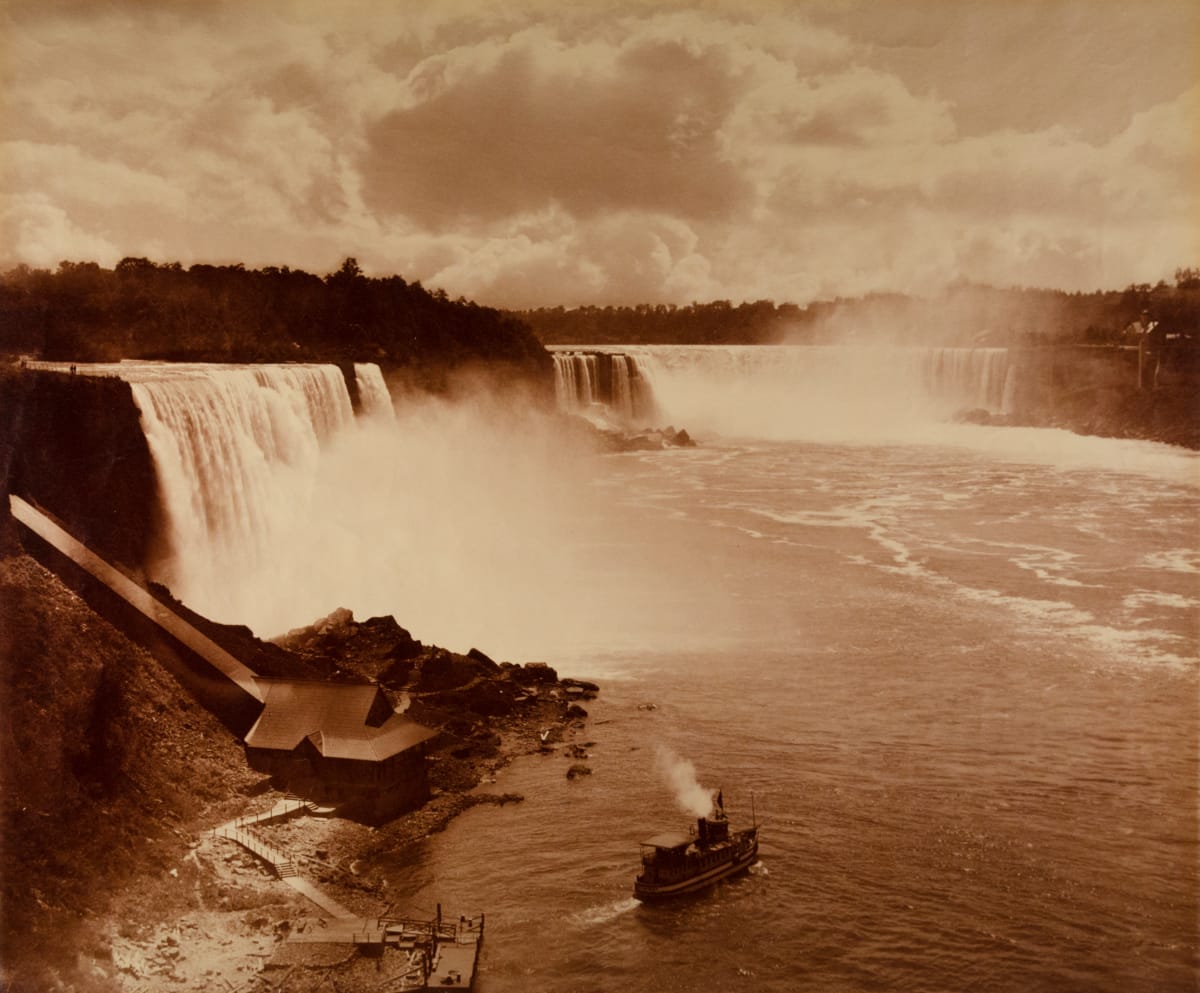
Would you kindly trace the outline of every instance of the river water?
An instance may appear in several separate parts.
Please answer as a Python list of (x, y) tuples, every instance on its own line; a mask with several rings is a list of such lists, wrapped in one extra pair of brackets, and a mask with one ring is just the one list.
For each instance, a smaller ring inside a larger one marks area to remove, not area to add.
[[(425, 641), (517, 661), (539, 659), (603, 686), (584, 731), (592, 774), (568, 782), (563, 755), (522, 758), (486, 788), (525, 794), (525, 803), (473, 809), (440, 834), (382, 864), (398, 909), (487, 913), (480, 991), (677, 990), (1159, 993), (1197, 989), (1197, 804), (1200, 643), (1200, 456), (1165, 446), (1036, 430), (947, 423), (950, 406), (1002, 404), (1012, 385), (1001, 354), (906, 356), (881, 351), (636, 349), (638, 380), (652, 387), (655, 413), (697, 436), (699, 447), (607, 456), (581, 455), (552, 423), (505, 398), (446, 403), (400, 398), (396, 408), (346, 424), (342, 379), (321, 368), (246, 370), (119, 368), (136, 387), (171, 524), (158, 574), (193, 608), (269, 636), (345, 605), (360, 617), (389, 612)], [(688, 825), (673, 784), (688, 764), (703, 788), (722, 788), (735, 828), (755, 815), (762, 821), (761, 862), (747, 875), (670, 906), (642, 906), (631, 898), (641, 839)], [(360, 395), (378, 395), (376, 370), (360, 368)], [(632, 410), (633, 368), (614, 390)]]
[[(605, 540), (583, 526), (573, 574), (579, 600), (597, 603), (598, 621), (544, 649), (561, 671), (603, 683), (585, 732), (593, 775), (567, 782), (565, 757), (521, 759), (488, 789), (523, 792), (524, 804), (476, 809), (387, 869), (403, 906), (429, 911), (435, 903), (489, 914), (479, 988), (484, 991), (698, 990), (1193, 991), (1197, 984), (1198, 495), (1195, 457), (1155, 445), (971, 428), (941, 444), (842, 445), (711, 439), (700, 448), (606, 458), (592, 485), (606, 496)], [(642, 838), (687, 825), (663, 765), (690, 761), (702, 785), (722, 788), (736, 826), (754, 811), (763, 823), (760, 863), (749, 875), (672, 906), (642, 906), (630, 897)]]

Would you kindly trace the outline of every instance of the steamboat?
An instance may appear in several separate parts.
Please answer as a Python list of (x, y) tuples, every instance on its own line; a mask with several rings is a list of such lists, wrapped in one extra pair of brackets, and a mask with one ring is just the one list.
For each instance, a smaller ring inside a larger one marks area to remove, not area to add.
[(751, 827), (731, 832), (721, 795), (719, 792), (714, 807), (708, 816), (698, 818), (696, 826), (687, 833), (669, 833), (656, 836), (642, 843), (642, 868), (634, 883), (634, 896), (645, 903), (697, 892), (721, 880), (747, 870), (757, 860), (758, 844), (758, 826), (755, 820)]

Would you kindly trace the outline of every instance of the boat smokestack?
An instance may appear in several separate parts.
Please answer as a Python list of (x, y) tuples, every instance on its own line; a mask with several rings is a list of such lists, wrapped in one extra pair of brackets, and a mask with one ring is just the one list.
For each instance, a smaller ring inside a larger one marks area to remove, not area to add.
[(698, 827), (697, 832), (698, 843), (702, 846), (712, 845), (729, 839), (729, 832), (728, 821), (723, 818), (714, 818), (702, 817), (697, 820)]

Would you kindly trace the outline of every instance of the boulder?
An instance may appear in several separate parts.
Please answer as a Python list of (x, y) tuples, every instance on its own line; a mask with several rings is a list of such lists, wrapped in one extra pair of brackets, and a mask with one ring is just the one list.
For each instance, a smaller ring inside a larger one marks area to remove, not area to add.
[[(292, 652), (300, 652), (312, 659), (320, 658), (361, 678), (380, 678), (397, 663), (417, 658), (424, 650), (424, 646), (390, 616), (373, 617), (361, 622), (356, 622), (351, 611), (340, 608), (308, 627), (293, 630), (275, 642), (278, 646)], [(387, 674), (387, 680), (395, 685), (401, 684), (407, 672), (400, 666)]]
[(599, 686), (595, 683), (590, 681), (572, 678), (568, 677), (561, 680), (560, 684), (565, 688), (569, 695), (576, 695), (580, 696), (584, 699), (590, 699), (599, 693)]
[(353, 636), (357, 631), (352, 611), (343, 607), (335, 610), (324, 618), (318, 620), (311, 627), (319, 635), (339, 634), (343, 636)]
[(505, 716), (511, 713), (516, 705), (516, 695), (510, 683), (491, 680), (484, 680), (472, 686), (463, 693), (465, 705), (473, 712), (485, 716)]
[(406, 686), (413, 673), (415, 662), (411, 659), (399, 659), (394, 661), (379, 673), (378, 680), (381, 685), (389, 688), (398, 689)]
[(492, 672), (497, 672), (501, 669), (497, 663), (484, 653), (473, 647), (467, 653), (468, 657), (483, 664)]
[(530, 685), (554, 683), (558, 681), (557, 671), (544, 662), (530, 662), (521, 667), (510, 670), (513, 679), (522, 684)]
[(485, 667), (476, 660), (439, 649), (421, 662), (416, 690), (420, 692), (435, 692), (462, 686), (479, 676), (488, 674)]

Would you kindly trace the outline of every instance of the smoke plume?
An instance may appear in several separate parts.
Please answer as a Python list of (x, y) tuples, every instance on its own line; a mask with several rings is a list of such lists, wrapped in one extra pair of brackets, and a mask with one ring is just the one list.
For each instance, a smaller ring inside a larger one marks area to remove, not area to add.
[(714, 790), (701, 786), (698, 781), (695, 768), (691, 761), (682, 758), (664, 746), (660, 746), (657, 752), (657, 766), (660, 773), (673, 791), (675, 799), (681, 810), (697, 818), (706, 816), (712, 812)]

